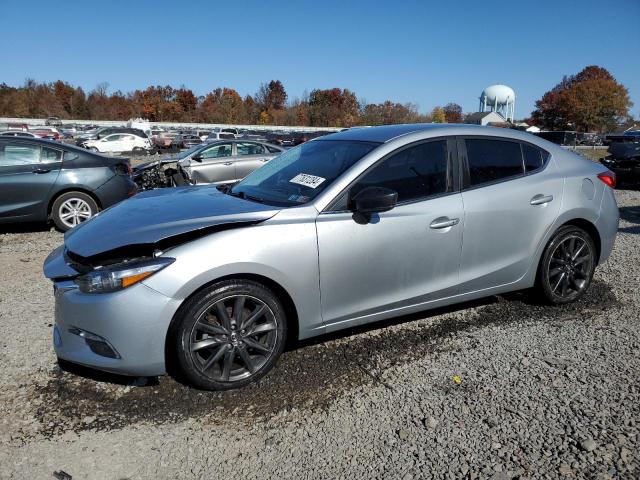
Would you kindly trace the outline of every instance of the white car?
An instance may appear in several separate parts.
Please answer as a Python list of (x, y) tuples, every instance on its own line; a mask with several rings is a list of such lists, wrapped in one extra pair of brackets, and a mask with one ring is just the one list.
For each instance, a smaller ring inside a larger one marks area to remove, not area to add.
[(84, 143), (85, 148), (94, 151), (102, 153), (109, 153), (132, 152), (137, 154), (150, 153), (153, 149), (151, 142), (148, 138), (143, 138), (133, 134), (115, 133), (96, 140), (89, 140)]
[(211, 132), (203, 141), (203, 142), (208, 143), (220, 140), (226, 140), (235, 139), (236, 135), (232, 133), (228, 132)]

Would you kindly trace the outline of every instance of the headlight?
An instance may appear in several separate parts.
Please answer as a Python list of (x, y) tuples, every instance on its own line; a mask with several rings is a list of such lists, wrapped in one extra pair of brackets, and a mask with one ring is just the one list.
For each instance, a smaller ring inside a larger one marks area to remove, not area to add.
[(169, 265), (176, 260), (172, 258), (160, 257), (147, 259), (131, 261), (100, 268), (78, 277), (74, 281), (78, 286), (80, 291), (84, 293), (106, 293), (121, 290), (131, 286), (145, 279)]

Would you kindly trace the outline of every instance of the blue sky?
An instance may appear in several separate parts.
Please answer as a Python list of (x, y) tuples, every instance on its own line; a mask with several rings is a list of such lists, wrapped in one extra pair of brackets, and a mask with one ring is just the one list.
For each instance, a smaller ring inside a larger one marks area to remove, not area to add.
[(185, 85), (201, 95), (218, 86), (230, 86), (243, 95), (255, 93), (261, 82), (280, 78), (290, 97), (300, 96), (306, 89), (338, 87), (348, 88), (371, 103), (386, 100), (417, 103), (422, 113), (451, 101), (461, 104), (464, 111), (475, 111), (482, 88), (494, 83), (506, 83), (516, 91), (516, 118), (528, 117), (536, 100), (562, 78), (592, 64), (603, 66), (630, 90), (634, 116), (640, 116), (640, 0), (594, 1), (405, 1), (272, 1), (186, 2), (155, 1), (61, 2), (0, 0), (0, 30), (4, 42), (0, 52), (0, 81), (16, 86), (29, 77), (41, 81), (62, 79), (89, 90), (106, 81), (111, 89), (125, 92), (155, 84)]

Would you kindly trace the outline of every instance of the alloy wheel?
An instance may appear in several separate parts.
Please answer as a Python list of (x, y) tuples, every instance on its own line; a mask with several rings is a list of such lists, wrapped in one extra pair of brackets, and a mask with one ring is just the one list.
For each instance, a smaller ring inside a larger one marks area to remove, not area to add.
[(196, 368), (206, 377), (219, 382), (232, 382), (247, 378), (259, 371), (275, 353), (278, 337), (278, 321), (271, 309), (263, 301), (248, 295), (233, 295), (217, 301), (205, 307), (192, 328), (189, 339), (189, 353)]
[(88, 203), (82, 199), (78, 198), (70, 198), (60, 205), (58, 213), (61, 221), (67, 227), (72, 228), (92, 217), (92, 212)]
[(566, 299), (577, 296), (588, 286), (594, 262), (593, 257), (593, 253), (590, 244), (584, 239), (576, 235), (570, 235), (563, 239), (556, 247), (551, 255), (548, 267), (548, 280), (550, 289), (553, 294), (563, 299)]

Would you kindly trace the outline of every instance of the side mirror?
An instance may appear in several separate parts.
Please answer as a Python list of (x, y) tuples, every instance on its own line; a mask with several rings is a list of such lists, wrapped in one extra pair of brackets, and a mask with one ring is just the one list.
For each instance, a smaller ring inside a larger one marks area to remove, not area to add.
[(369, 214), (383, 212), (391, 210), (396, 206), (398, 195), (396, 191), (383, 187), (367, 187), (358, 193), (352, 200), (355, 212), (363, 214)]
[(201, 154), (196, 154), (192, 156), (191, 159), (198, 162), (202, 162), (203, 158)]

